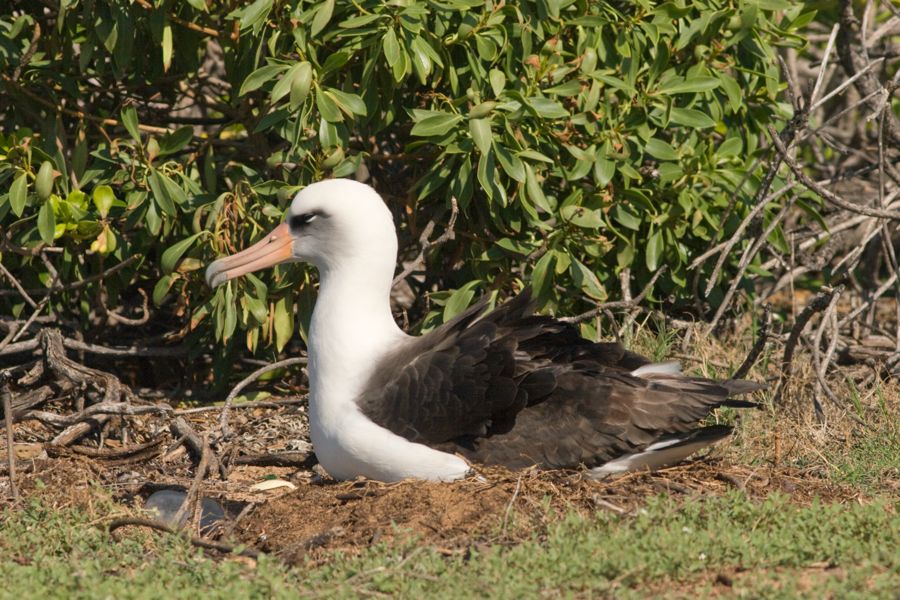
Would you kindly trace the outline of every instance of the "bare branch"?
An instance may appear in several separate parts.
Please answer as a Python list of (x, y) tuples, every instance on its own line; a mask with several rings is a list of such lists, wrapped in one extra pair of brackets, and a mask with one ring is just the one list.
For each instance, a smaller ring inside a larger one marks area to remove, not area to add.
[(308, 360), (304, 357), (295, 357), (282, 360), (265, 366), (258, 369), (239, 382), (231, 391), (226, 398), (219, 417), (219, 425), (222, 435), (226, 435), (228, 427), (228, 414), (234, 400), (241, 391), (260, 376), (275, 369), (301, 364), (305, 365)]
[(451, 200), (451, 212), (446, 229), (439, 237), (432, 241), (428, 241), (427, 237), (432, 233), (435, 224), (432, 219), (423, 230), (420, 240), (420, 251), (416, 258), (407, 265), (392, 281), (392, 287), (396, 285), (424, 265), (426, 253), (431, 249), (453, 239), (455, 235), (454, 230), (455, 225), (459, 212), (458, 202), (454, 196)]
[(589, 311), (573, 317), (563, 317), (558, 319), (563, 322), (577, 324), (591, 319), (608, 310), (628, 308), (632, 308), (638, 306), (644, 299), (655, 284), (658, 279), (668, 268), (664, 265), (656, 271), (651, 279), (637, 296), (631, 299), (601, 303)]

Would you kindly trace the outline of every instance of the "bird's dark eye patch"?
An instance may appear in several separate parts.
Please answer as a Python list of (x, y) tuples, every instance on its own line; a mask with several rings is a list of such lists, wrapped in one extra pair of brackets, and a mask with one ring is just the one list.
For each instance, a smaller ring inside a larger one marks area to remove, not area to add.
[(313, 212), (292, 216), (289, 220), (289, 227), (294, 230), (300, 229), (312, 222), (315, 218), (319, 217), (319, 213)]

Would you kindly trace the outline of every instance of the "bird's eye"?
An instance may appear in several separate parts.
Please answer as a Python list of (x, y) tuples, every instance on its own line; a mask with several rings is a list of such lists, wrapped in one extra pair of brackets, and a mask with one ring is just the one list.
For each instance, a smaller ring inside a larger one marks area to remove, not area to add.
[(305, 213), (303, 214), (297, 215), (290, 217), (289, 225), (291, 229), (299, 229), (312, 222), (318, 215), (314, 213)]

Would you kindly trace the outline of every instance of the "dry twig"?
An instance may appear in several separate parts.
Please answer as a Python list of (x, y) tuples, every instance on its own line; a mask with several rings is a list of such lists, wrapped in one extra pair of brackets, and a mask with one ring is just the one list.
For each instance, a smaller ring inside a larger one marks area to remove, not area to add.
[(282, 360), (265, 366), (258, 369), (246, 377), (233, 388), (226, 398), (219, 417), (219, 425), (222, 436), (227, 435), (228, 425), (228, 414), (234, 400), (241, 391), (260, 376), (275, 369), (301, 364), (305, 365), (308, 360), (304, 357), (295, 357)]
[(8, 475), (10, 486), (10, 491), (11, 497), (14, 502), (18, 501), (18, 490), (16, 482), (16, 478), (15, 465), (16, 461), (14, 445), (14, 437), (12, 411), (9, 388), (7, 382), (3, 381), (0, 384), (0, 398), (2, 398), (2, 403), (6, 424), (6, 437), (8, 468)]
[(458, 202), (455, 197), (451, 199), (451, 212), (446, 229), (439, 237), (432, 241), (427, 240), (435, 226), (434, 220), (429, 221), (423, 230), (419, 240), (420, 244), (420, 251), (416, 258), (407, 265), (392, 281), (392, 287), (396, 285), (410, 275), (423, 266), (425, 261), (425, 256), (429, 250), (453, 239), (455, 235), (454, 228), (459, 212)]
[[(178, 535), (179, 533), (176, 529), (156, 520), (144, 518), (128, 517), (115, 519), (111, 521), (107, 524), (107, 529), (110, 534), (123, 527), (128, 526), (135, 526), (146, 527), (167, 533)], [(244, 549), (238, 550), (238, 547), (196, 536), (191, 536), (186, 539), (193, 545), (201, 548), (213, 550), (228, 554), (236, 554), (253, 558), (258, 558), (262, 553), (249, 549)]]
[(833, 298), (840, 295), (843, 290), (843, 285), (835, 288), (824, 287), (807, 305), (797, 317), (786, 342), (782, 362), (782, 372), (777, 386), (773, 396), (773, 404), (779, 404), (791, 372), (794, 354), (801, 335), (809, 321), (815, 314), (824, 310), (829, 306)]

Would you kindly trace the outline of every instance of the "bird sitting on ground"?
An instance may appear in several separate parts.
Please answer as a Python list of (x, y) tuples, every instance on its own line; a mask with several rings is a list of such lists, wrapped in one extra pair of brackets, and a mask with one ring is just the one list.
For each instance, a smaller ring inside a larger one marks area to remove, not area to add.
[(392, 215), (380, 196), (369, 185), (337, 178), (312, 184), (296, 194), (285, 222), (248, 249), (213, 262), (206, 271), (207, 282), (213, 288), (243, 274), (291, 261), (311, 262), (319, 271), (319, 294), (311, 320), (308, 349), (310, 437), (320, 464), (337, 480), (361, 476), (386, 482), (409, 478), (448, 481), (466, 477), (477, 464), (522, 468), (586, 468), (592, 476), (668, 466), (729, 436), (731, 427), (720, 425), (701, 427), (697, 423), (717, 407), (751, 407), (755, 404), (730, 397), (764, 388), (750, 381), (705, 379), (682, 374), (677, 362), (654, 363), (616, 343), (593, 343), (581, 337), (574, 325), (534, 313), (534, 303), (528, 290), (488, 312), (485, 299), (423, 336), (409, 336), (393, 320), (390, 297), (398, 245)]

